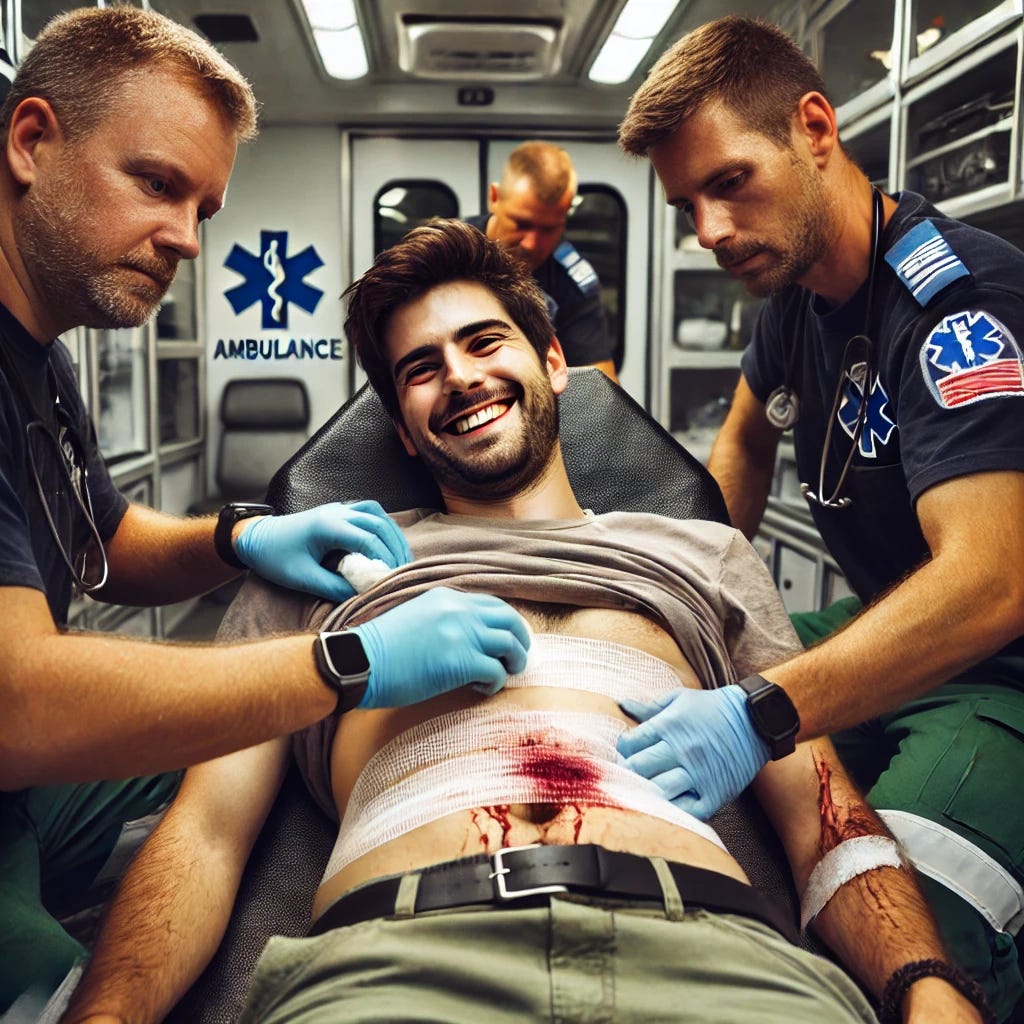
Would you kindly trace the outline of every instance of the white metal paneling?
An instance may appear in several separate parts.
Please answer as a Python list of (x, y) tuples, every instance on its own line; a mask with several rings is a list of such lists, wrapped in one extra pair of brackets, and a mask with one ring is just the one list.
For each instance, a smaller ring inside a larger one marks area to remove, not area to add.
[(209, 488), (220, 436), (219, 401), (226, 381), (235, 378), (295, 377), (303, 381), (309, 394), (312, 431), (325, 421), (347, 397), (347, 374), (341, 324), (342, 258), (345, 227), (341, 222), (339, 130), (333, 126), (281, 126), (264, 128), (256, 141), (240, 148), (224, 209), (208, 223), (204, 242), (206, 253), (205, 298)]

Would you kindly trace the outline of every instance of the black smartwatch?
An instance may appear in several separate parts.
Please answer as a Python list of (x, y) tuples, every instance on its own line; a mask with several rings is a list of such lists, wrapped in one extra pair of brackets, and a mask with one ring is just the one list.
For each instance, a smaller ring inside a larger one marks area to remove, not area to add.
[(792, 753), (795, 748), (795, 740), (800, 728), (799, 715), (789, 696), (783, 688), (759, 675), (753, 675), (739, 681), (739, 685), (747, 692), (747, 710), (756, 732), (769, 746), (772, 760), (777, 760)]
[(338, 693), (338, 704), (335, 712), (342, 713), (356, 707), (363, 698), (367, 688), (370, 672), (370, 664), (358, 633), (345, 630), (320, 632), (314, 642), (314, 656), (318, 670), (324, 681)]
[(232, 533), (234, 525), (241, 520), (254, 517), (274, 514), (274, 508), (265, 504), (236, 502), (224, 505), (220, 510), (214, 534), (214, 543), (217, 554), (225, 563), (237, 569), (248, 568), (236, 556), (232, 543)]

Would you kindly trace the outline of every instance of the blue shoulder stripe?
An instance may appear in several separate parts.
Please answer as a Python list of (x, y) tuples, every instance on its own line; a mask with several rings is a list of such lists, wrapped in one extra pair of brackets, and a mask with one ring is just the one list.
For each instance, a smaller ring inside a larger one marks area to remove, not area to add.
[(599, 290), (600, 284), (597, 275), (592, 266), (569, 241), (563, 240), (554, 251), (553, 258), (566, 270), (570, 277), (580, 290), (585, 293), (595, 292)]
[(934, 296), (954, 281), (970, 273), (931, 220), (924, 220), (896, 242), (885, 255), (886, 260), (919, 304), (924, 308)]

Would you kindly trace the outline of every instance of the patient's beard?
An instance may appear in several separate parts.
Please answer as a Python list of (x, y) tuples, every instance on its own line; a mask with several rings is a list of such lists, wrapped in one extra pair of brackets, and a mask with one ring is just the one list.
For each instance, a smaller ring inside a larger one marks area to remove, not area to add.
[(523, 382), (519, 399), (520, 411), (518, 429), (502, 432), (470, 454), (458, 452), (446, 443), (443, 436), (417, 437), (415, 443), (420, 456), (437, 483), (444, 491), (466, 498), (486, 501), (506, 498), (527, 491), (539, 481), (553, 458), (559, 433), (559, 421), (557, 400), (547, 375), (538, 370), (537, 377)]

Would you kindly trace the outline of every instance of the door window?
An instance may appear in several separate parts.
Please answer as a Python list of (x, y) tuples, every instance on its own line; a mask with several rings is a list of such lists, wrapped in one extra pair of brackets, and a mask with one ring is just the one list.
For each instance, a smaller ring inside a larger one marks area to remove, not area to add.
[(621, 367), (624, 348), (626, 245), (627, 229), (627, 214), (624, 200), (616, 189), (603, 185), (581, 184), (564, 235), (593, 267), (600, 281), (602, 303), (609, 333), (615, 342), (614, 362), (617, 369)]
[(449, 186), (440, 181), (428, 180), (395, 180), (387, 183), (376, 195), (374, 201), (374, 251), (376, 255), (400, 241), (408, 232), (435, 217), (454, 218), (459, 215), (459, 205), (455, 194)]

